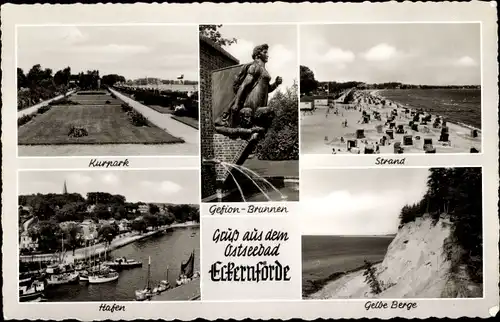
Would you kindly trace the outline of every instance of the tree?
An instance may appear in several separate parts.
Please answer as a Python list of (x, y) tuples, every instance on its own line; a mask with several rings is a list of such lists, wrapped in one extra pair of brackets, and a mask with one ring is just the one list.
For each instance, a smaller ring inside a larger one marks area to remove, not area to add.
[(114, 206), (113, 211), (115, 221), (116, 220), (120, 220), (127, 217), (127, 210), (125, 206), (123, 205), (117, 205), (119, 206)]
[(80, 226), (75, 223), (69, 223), (66, 227), (64, 234), (66, 242), (72, 250), (73, 252), (73, 257), (75, 254), (75, 249), (81, 245), (82, 229)]
[(54, 216), (55, 212), (51, 204), (44, 200), (40, 200), (40, 201), (36, 203), (33, 207), (33, 214), (40, 220), (48, 220)]
[(69, 83), (71, 76), (71, 67), (67, 67), (62, 70), (57, 71), (54, 76), (54, 84), (58, 87), (62, 89), (63, 93), (66, 93), (67, 89), (68, 89)]
[(96, 205), (93, 211), (94, 214), (96, 218), (105, 220), (110, 219), (112, 215), (110, 211), (108, 210), (108, 206), (104, 204), (100, 204)]
[(234, 43), (238, 43), (236, 38), (223, 38), (219, 30), (222, 26), (223, 25), (199, 25), (199, 34), (204, 37), (208, 38), (218, 45), (223, 46), (229, 46)]
[(297, 97), (297, 90), (295, 85), (284, 92), (281, 91), (275, 94), (268, 104), (274, 109), (276, 114), (269, 129), (264, 138), (258, 144), (255, 152), (258, 158), (262, 160), (298, 160), (299, 146), (298, 121), (299, 109)]
[(17, 70), (17, 84), (18, 90), (22, 88), (24, 88), (28, 86), (27, 78), (22, 69), (18, 67)]
[(39, 250), (44, 251), (54, 251), (60, 249), (60, 245), (59, 241), (63, 234), (59, 224), (53, 221), (40, 221), (37, 226), (30, 228), (28, 232), (31, 238), (38, 241), (39, 246)]
[(160, 210), (158, 206), (154, 204), (150, 204), (149, 207), (149, 212), (154, 215), (160, 212)]
[(98, 238), (104, 240), (107, 248), (108, 247), (112, 241), (118, 234), (118, 228), (114, 225), (108, 224), (106, 224), (99, 228), (98, 233)]
[(115, 74), (108, 74), (110, 75), (106, 75), (102, 76), (102, 83), (103, 85), (112, 86), (116, 83), (122, 83), (126, 82), (126, 80), (123, 76)]
[(138, 220), (133, 220), (130, 224), (130, 228), (135, 231), (137, 231), (141, 233), (147, 231), (147, 224), (145, 220), (143, 219), (136, 219)]
[(301, 94), (310, 95), (310, 93), (316, 90), (318, 86), (318, 81), (315, 79), (313, 71), (307, 67), (302, 65), (300, 65), (300, 86)]
[(154, 229), (158, 227), (159, 225), (158, 217), (155, 215), (149, 214), (147, 214), (143, 217), (146, 223), (147, 227), (151, 227)]

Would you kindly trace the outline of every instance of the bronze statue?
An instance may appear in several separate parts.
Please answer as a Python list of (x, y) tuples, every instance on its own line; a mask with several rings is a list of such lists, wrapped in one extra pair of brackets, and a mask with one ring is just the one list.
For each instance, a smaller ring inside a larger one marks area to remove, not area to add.
[(256, 133), (262, 133), (269, 127), (275, 112), (268, 105), (268, 94), (275, 90), (282, 82), (282, 77), (276, 77), (275, 82), (271, 84), (271, 77), (265, 67), (268, 60), (268, 45), (264, 44), (254, 48), (252, 56), (253, 62), (244, 65), (239, 73), (233, 83), (233, 90), (235, 95), (228, 108), (215, 122), (216, 131), (226, 135), (239, 136), (250, 135)]

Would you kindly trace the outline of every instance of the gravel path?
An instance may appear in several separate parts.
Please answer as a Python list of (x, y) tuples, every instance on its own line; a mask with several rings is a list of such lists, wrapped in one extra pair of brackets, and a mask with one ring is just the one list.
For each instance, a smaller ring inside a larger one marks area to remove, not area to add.
[(127, 103), (142, 114), (157, 126), (172, 134), (173, 136), (181, 138), (187, 143), (184, 144), (193, 144), (197, 146), (199, 145), (199, 131), (176, 120), (172, 118), (170, 114), (166, 114), (160, 113), (147, 106), (144, 105), (124, 95), (117, 91), (110, 89), (110, 91), (116, 95), (120, 99)]

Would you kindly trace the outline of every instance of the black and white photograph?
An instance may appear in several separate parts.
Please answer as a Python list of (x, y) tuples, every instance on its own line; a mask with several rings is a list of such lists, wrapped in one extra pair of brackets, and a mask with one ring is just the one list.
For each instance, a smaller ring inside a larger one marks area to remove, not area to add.
[(187, 301), (200, 299), (199, 170), (146, 170), (117, 171), (19, 171), (18, 176), (19, 185), (18, 206), (19, 250), (19, 302), (81, 302), (104, 301)]
[(201, 122), (202, 202), (233, 202), (298, 201), (299, 170), (298, 107), (297, 25), (199, 25), (200, 56), (200, 104)]
[(482, 151), (481, 75), (481, 25), (477, 23), (367, 23), (363, 24), (340, 24), (300, 25), (300, 99), (301, 121), (301, 153), (312, 154), (372, 154), (433, 153), (478, 153)]
[(57, 26), (17, 26), (17, 83), (18, 155), (34, 157), (49, 156), (114, 156), (199, 155), (198, 51), (196, 25), (142, 25), (78, 26), (61, 25)]
[(301, 198), (302, 256), (302, 298), (308, 300), (345, 299), (460, 298), (483, 298), (483, 240), (482, 169), (478, 167), (455, 167), (449, 168), (324, 169), (320, 170), (303, 170), (301, 179), (303, 190)]

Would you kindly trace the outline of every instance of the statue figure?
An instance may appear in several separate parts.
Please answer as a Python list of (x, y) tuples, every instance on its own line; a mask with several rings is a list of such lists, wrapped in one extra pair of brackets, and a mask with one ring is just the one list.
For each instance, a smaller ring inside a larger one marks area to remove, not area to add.
[(233, 91), (235, 95), (228, 108), (215, 122), (215, 130), (220, 133), (231, 136), (239, 136), (252, 135), (264, 132), (269, 127), (274, 116), (274, 112), (268, 105), (268, 94), (275, 90), (282, 82), (282, 77), (276, 77), (275, 82), (271, 84), (271, 77), (265, 67), (268, 60), (268, 44), (263, 44), (254, 48), (252, 56), (253, 62), (244, 65), (239, 73), (233, 83)]

